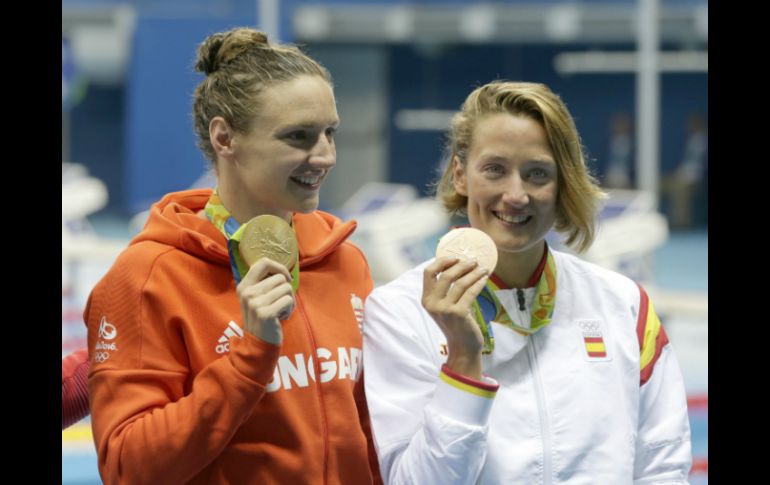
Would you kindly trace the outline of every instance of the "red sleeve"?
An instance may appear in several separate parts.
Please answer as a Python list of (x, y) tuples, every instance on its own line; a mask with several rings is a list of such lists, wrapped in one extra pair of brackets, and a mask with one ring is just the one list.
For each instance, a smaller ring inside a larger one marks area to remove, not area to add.
[(89, 366), (88, 357), (88, 353), (86, 349), (82, 349), (70, 354), (62, 360), (62, 430), (79, 421), (89, 414), (88, 377)]

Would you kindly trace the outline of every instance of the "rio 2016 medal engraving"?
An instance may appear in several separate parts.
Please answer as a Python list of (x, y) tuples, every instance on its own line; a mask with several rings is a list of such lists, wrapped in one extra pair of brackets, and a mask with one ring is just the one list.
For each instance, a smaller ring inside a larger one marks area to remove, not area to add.
[(498, 256), (496, 245), (490, 237), (482, 231), (471, 227), (453, 229), (443, 236), (439, 241), (436, 253), (437, 257), (447, 256), (456, 257), (462, 260), (468, 259), (477, 261), (480, 266), (492, 273), (496, 267)]
[(243, 232), (239, 246), (240, 253), (246, 263), (250, 267), (262, 257), (266, 257), (284, 265), (290, 272), (298, 260), (298, 247), (295, 232), (286, 221), (273, 215), (260, 215), (247, 222)]

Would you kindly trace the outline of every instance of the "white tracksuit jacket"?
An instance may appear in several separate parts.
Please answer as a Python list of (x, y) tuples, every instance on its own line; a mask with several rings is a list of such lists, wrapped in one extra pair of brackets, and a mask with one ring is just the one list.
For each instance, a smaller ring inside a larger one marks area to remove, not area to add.
[[(445, 336), (421, 305), (423, 271), (428, 261), (373, 291), (365, 304), (364, 341), (365, 388), (382, 475), (386, 484), (448, 485), (453, 484), (554, 484), (559, 483), (595, 485), (646, 484), (686, 484), (691, 462), (691, 449), (686, 397), (680, 369), (666, 336), (644, 291), (628, 278), (552, 249), (557, 270), (556, 302), (551, 323), (528, 338), (494, 322), (495, 350), (482, 357), (487, 382), (500, 384), (497, 392), (472, 392), (477, 387), (464, 385), (440, 370), (446, 361)], [(535, 288), (526, 289), (526, 312), (505, 303), (516, 298), (498, 295), (514, 321), (528, 321)], [(605, 357), (590, 357), (585, 337), (600, 338), (606, 350)]]

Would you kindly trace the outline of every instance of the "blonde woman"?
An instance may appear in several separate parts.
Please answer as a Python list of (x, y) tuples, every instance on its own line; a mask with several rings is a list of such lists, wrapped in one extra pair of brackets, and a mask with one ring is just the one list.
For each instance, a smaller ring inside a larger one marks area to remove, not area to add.
[(365, 306), (364, 345), (367, 395), (380, 468), (385, 483), (443, 484), (578, 484), (687, 483), (691, 454), (685, 392), (679, 367), (665, 332), (645, 291), (626, 277), (549, 248), (544, 237), (553, 228), (565, 235), (566, 243), (582, 251), (592, 243), (598, 200), (604, 196), (586, 169), (578, 134), (564, 103), (542, 83), (492, 82), (473, 91), (453, 119), (449, 137), (450, 159), (436, 193), (448, 210), (466, 213), (471, 226), (488, 234), (498, 249), (498, 263), (491, 275), (471, 261), (442, 257), (424, 263), (372, 292)]

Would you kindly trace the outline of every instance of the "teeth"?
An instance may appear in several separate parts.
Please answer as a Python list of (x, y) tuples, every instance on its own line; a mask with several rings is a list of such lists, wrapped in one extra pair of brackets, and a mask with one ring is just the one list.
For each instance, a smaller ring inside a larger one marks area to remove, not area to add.
[(304, 177), (296, 176), (298, 177), (294, 177), (294, 179), (302, 183), (310, 185), (314, 185), (318, 183), (320, 181), (320, 177)]
[(494, 213), (498, 218), (506, 222), (513, 223), (522, 223), (526, 221), (530, 216), (523, 215), (513, 216), (501, 213)]

